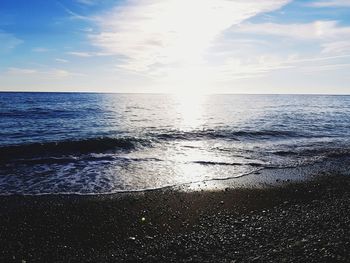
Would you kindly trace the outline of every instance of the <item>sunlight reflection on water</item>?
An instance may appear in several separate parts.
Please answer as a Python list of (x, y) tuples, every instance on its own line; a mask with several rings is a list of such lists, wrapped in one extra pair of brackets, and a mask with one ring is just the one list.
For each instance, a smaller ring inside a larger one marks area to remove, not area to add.
[(205, 107), (204, 105), (207, 99), (207, 95), (198, 94), (198, 95), (193, 94), (185, 96), (182, 94), (174, 94), (173, 96), (175, 112), (179, 115), (181, 122), (178, 128), (181, 130), (186, 131), (198, 129), (203, 128), (204, 123), (205, 125), (204, 114)]
[[(0, 94), (2, 121), (0, 125), (0, 154), (4, 163), (0, 163), (0, 193), (108, 193), (122, 191), (148, 189), (193, 182), (234, 177), (254, 171), (263, 167), (280, 167), (299, 166), (319, 160), (330, 154), (346, 155), (350, 150), (349, 132), (350, 114), (350, 96), (296, 96), (256, 95), (210, 95), (178, 94), (174, 95), (146, 94), (31, 94)], [(14, 144), (14, 148), (6, 148)]]

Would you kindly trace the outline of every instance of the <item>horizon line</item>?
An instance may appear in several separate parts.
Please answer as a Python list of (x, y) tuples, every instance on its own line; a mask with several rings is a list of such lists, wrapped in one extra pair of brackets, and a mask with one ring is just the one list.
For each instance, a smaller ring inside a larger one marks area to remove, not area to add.
[(96, 91), (22, 91), (20, 90), (16, 91), (12, 91), (0, 90), (0, 93), (51, 93), (70, 94), (74, 93), (79, 94), (130, 94), (148, 95), (146, 94), (153, 95), (187, 95), (191, 96), (198, 95), (299, 95), (330, 96), (350, 96), (350, 93), (200, 93), (196, 94), (192, 93), (185, 93), (163, 92), (118, 92)]

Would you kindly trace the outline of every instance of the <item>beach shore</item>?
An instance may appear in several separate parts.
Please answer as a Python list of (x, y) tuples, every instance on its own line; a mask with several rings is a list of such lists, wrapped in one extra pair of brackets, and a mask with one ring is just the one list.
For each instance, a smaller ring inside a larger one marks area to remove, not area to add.
[(99, 196), (0, 196), (0, 262), (118, 262), (122, 261), (135, 262), (287, 262), (350, 262), (350, 176), (330, 175), (316, 177), (309, 181), (288, 183), (277, 186), (255, 189), (228, 189), (217, 191), (182, 192), (168, 189), (130, 194), (122, 194)]

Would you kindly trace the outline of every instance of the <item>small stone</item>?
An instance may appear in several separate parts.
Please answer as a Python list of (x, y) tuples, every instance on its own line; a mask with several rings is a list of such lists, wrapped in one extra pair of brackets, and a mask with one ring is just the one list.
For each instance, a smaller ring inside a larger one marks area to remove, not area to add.
[(303, 243), (301, 241), (297, 241), (294, 243), (295, 246), (299, 246)]

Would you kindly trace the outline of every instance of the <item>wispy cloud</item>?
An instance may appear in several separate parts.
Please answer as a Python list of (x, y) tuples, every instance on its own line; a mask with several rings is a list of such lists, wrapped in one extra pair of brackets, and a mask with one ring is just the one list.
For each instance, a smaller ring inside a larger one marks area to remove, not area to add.
[[(111, 90), (123, 86), (125, 92), (133, 88), (141, 92), (147, 89), (164, 92), (164, 87), (173, 86), (184, 86), (185, 91), (190, 86), (211, 86), (214, 92), (222, 85), (237, 87), (251, 80), (252, 86), (266, 86), (268, 91), (270, 83), (280, 86), (281, 78), (292, 84), (298, 82), (312, 83), (322, 86), (325, 79), (345, 87), (341, 74), (347, 71), (350, 57), (350, 30), (349, 19), (345, 13), (350, 5), (350, 0), (321, 0), (305, 1), (279, 0), (124, 0), (120, 1), (102, 0), (74, 0), (69, 3), (65, 0), (54, 0), (53, 11), (59, 3), (61, 10), (44, 16), (37, 16), (45, 23), (51, 23), (51, 17), (56, 23), (45, 28), (46, 36), (54, 36), (61, 32), (71, 32), (69, 39), (59, 37), (54, 44), (51, 37), (47, 38), (33, 34), (30, 30), (37, 28), (38, 19), (28, 20), (22, 19), (18, 25), (8, 27), (12, 32), (0, 31), (0, 53), (5, 59), (1, 60), (2, 76), (2, 85), (15, 82), (19, 87), (31, 82), (34, 88), (38, 85), (47, 86), (47, 83), (58, 83), (57, 87), (64, 84), (68, 87), (88, 85), (102, 91), (102, 86), (109, 86)], [(28, 24), (28, 30), (22, 50), (15, 48), (23, 42), (16, 36), (22, 36), (24, 30), (20, 27)], [(42, 53), (26, 55), (25, 62), (18, 63), (23, 57), (23, 50)], [(330, 76), (324, 77), (324, 70), (332, 71)], [(87, 73), (85, 78), (80, 78), (80, 71)], [(303, 72), (308, 72), (307, 78), (302, 80)], [(42, 65), (42, 60), (52, 64)], [(296, 7), (301, 9), (295, 16)], [(37, 12), (47, 12), (45, 8)], [(32, 43), (41, 43), (35, 47)]]
[(57, 79), (69, 77), (80, 76), (84, 76), (84, 74), (72, 72), (62, 69), (55, 69), (57, 68), (43, 70), (27, 68), (25, 68), (9, 67), (5, 73), (5, 74), (10, 75), (21, 77), (27, 76), (29, 75), (34, 76), (40, 78), (50, 78)]
[(34, 74), (38, 72), (38, 71), (34, 69), (22, 68), (10, 67), (9, 69), (8, 67), (7, 73), (10, 74), (18, 75), (27, 74)]
[(350, 69), (350, 63), (342, 63), (340, 64), (330, 64), (326, 65), (308, 66), (304, 66), (303, 69), (306, 73), (313, 72), (329, 71), (333, 71), (345, 69)]
[(77, 51), (73, 51), (71, 52), (67, 52), (67, 54), (78, 57), (82, 57), (84, 58), (100, 56), (106, 56), (113, 55), (113, 54), (105, 52), (85, 52)]
[(50, 50), (51, 49), (40, 47), (36, 47), (38, 48), (33, 48), (32, 51), (35, 52), (40, 53), (49, 52)]
[(325, 54), (349, 54), (350, 52), (350, 39), (348, 40), (342, 40), (333, 42), (325, 43), (322, 44), (322, 53)]
[(57, 58), (56, 57), (55, 61), (61, 63), (68, 63), (69, 61), (65, 59)]
[(98, 3), (98, 0), (76, 0), (76, 2), (81, 4), (88, 5), (94, 5)]
[(0, 30), (0, 52), (7, 52), (13, 49), (17, 46), (24, 42), (23, 41), (19, 39), (12, 34), (10, 34)]
[(78, 3), (82, 5), (93, 6), (94, 6), (104, 3), (102, 2), (106, 2), (106, 0), (74, 0)]
[(68, 52), (66, 53), (73, 56), (82, 57), (92, 57), (93, 55), (87, 52), (81, 52), (75, 51), (77, 52)]
[(316, 1), (308, 4), (309, 6), (318, 7), (350, 7), (350, 1), (348, 0), (325, 0), (321, 1)]
[(291, 1), (285, 0), (268, 0), (264, 1), (252, 0), (239, 0), (235, 1), (223, 0), (194, 0), (190, 1), (180, 0), (144, 0), (136, 1), (132, 0), (122, 7), (117, 7), (111, 11), (95, 18), (98, 22), (100, 33), (96, 34), (90, 34), (90, 38), (94, 45), (100, 47), (104, 51), (124, 57), (123, 63), (119, 64), (119, 67), (132, 71), (148, 73), (150, 74), (162, 71), (163, 76), (179, 67), (183, 73), (185, 67), (190, 70), (196, 67), (202, 67), (205, 62), (205, 54), (212, 43), (228, 28), (256, 15), (278, 9)]
[(330, 56), (325, 56), (309, 57), (303, 58), (293, 57), (289, 60), (284, 63), (296, 63), (313, 62), (318, 62), (342, 59), (346, 59), (350, 58), (350, 54), (344, 54), (346, 55)]
[(262, 77), (268, 73), (272, 71), (287, 69), (295, 67), (292, 65), (285, 62), (288, 61), (292, 58), (286, 57), (288, 58), (271, 55), (262, 55), (253, 59), (245, 60), (237, 58), (228, 58), (223, 65), (219, 66), (218, 74), (217, 79), (224, 81), (229, 81), (235, 79), (249, 79), (253, 78)]
[(350, 27), (343, 26), (339, 26), (338, 21), (314, 21), (316, 22), (301, 24), (287, 24), (267, 23), (263, 23), (257, 24), (247, 23), (243, 24), (238, 27), (232, 29), (237, 32), (250, 33), (257, 35), (272, 35), (307, 40), (328, 40), (337, 39), (345, 37), (350, 37)]
[(62, 9), (69, 15), (71, 19), (84, 20), (90, 21), (92, 19), (86, 16), (82, 15), (81, 15), (76, 12), (73, 11), (60, 2), (58, 0), (57, 2), (59, 6), (61, 6)]
[(295, 41), (313, 41), (316, 45), (319, 45), (322, 54), (334, 55), (339, 54), (346, 54), (350, 52), (350, 26), (341, 26), (338, 21), (316, 21), (309, 23), (289, 24), (267, 23), (254, 24), (252, 23), (244, 23), (232, 29), (232, 32), (250, 34), (254, 36), (260, 35), (263, 36), (273, 36), (283, 38), (288, 38)]

